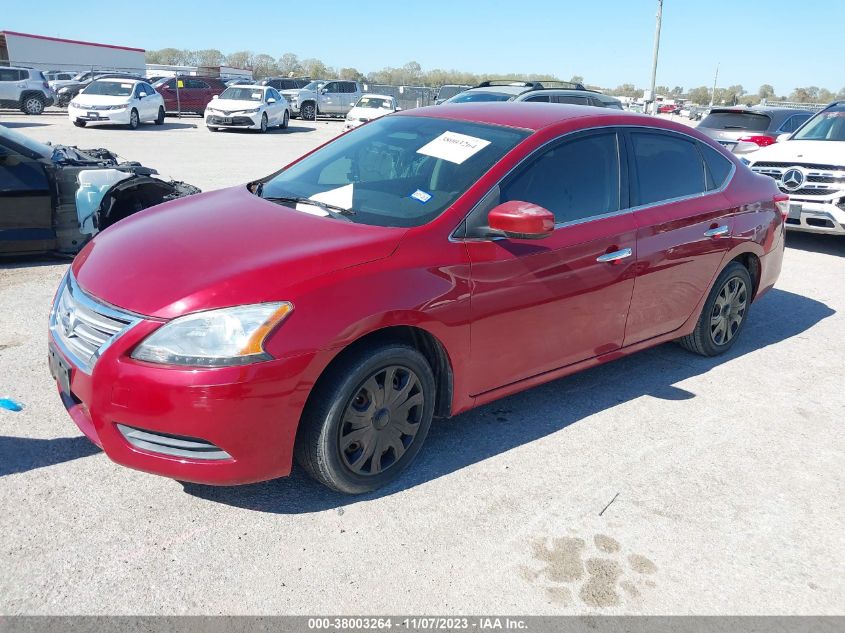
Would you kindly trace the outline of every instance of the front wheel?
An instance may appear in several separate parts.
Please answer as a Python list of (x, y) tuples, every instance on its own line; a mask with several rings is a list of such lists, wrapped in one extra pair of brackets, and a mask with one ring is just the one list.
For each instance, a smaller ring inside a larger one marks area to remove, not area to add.
[(313, 102), (307, 102), (302, 105), (301, 110), (301, 115), (304, 120), (308, 121), (312, 121), (316, 120), (317, 111), (316, 106)]
[(289, 121), (290, 117), (289, 113), (286, 109), (283, 116), (282, 124), (281, 122), (280, 127), (279, 125), (280, 129), (287, 129), (289, 125)]
[(334, 490), (350, 494), (359, 494), (380, 488), (395, 480), (417, 455), (430, 428), (435, 403), (435, 382), (432, 370), (424, 356), (415, 349), (401, 344), (391, 344), (372, 350), (363, 350), (343, 359), (323, 376), (311, 396), (302, 417), (295, 448), (298, 463), (315, 479)]
[(136, 109), (133, 108), (130, 113), (130, 117), (128, 127), (133, 130), (138, 128), (140, 123), (139, 115)]
[(705, 356), (716, 356), (729, 350), (735, 343), (747, 319), (748, 310), (752, 297), (753, 287), (750, 275), (745, 266), (738, 262), (731, 262), (720, 274), (705, 303), (694, 331), (690, 334), (678, 340), (681, 345), (690, 351)]
[(265, 133), (267, 131), (268, 127), (268, 118), (266, 113), (265, 112), (262, 116), (260, 124), (259, 132), (261, 133)]
[(157, 118), (155, 120), (155, 125), (159, 125), (160, 126), (164, 124), (165, 118), (165, 111), (163, 107), (160, 107), (159, 109)]

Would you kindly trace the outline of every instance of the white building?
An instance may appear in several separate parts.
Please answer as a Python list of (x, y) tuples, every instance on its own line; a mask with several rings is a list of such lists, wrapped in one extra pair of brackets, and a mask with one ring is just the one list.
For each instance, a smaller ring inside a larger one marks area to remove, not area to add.
[(80, 41), (8, 31), (0, 31), (0, 64), (29, 67), (41, 70), (56, 70), (79, 71), (91, 70), (118, 71), (143, 74), (145, 70), (145, 49)]

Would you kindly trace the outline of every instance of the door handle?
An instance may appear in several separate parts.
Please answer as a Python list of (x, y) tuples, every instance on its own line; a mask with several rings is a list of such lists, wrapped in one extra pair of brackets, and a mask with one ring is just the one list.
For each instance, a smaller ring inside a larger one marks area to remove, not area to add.
[(726, 234), (729, 232), (729, 228), (727, 225), (723, 225), (711, 229), (705, 232), (704, 235), (706, 237), (718, 237)]
[(620, 250), (604, 254), (598, 257), (597, 257), (596, 261), (602, 263), (608, 263), (618, 261), (630, 257), (632, 254), (632, 248), (626, 248)]

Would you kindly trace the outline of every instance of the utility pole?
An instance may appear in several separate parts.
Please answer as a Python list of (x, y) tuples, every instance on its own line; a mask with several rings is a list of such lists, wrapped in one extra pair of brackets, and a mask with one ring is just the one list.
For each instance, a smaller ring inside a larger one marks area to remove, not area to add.
[(656, 24), (654, 42), (651, 81), (650, 88), (651, 86), (652, 113), (656, 115), (656, 100), (655, 89), (657, 68), (659, 47), (662, 15), (663, 0), (658, 0), (658, 5), (656, 19)]
[(715, 98), (715, 94), (716, 86), (718, 78), (719, 67), (719, 63), (717, 63), (717, 66), (715, 75), (714, 79), (713, 88), (711, 95), (710, 107), (712, 108), (714, 106)]

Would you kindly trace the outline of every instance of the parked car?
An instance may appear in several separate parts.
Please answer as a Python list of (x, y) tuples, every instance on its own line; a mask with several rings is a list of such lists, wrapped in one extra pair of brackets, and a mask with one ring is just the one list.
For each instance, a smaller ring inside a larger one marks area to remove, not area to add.
[(157, 125), (163, 125), (165, 117), (164, 100), (147, 82), (136, 80), (107, 78), (94, 81), (68, 104), (68, 118), (76, 127), (84, 127), (90, 124), (125, 125), (135, 130), (142, 122), (153, 122)]
[(781, 134), (777, 143), (765, 147), (745, 158), (753, 171), (773, 178), (784, 193), (790, 197), (789, 216), (786, 221), (787, 229), (845, 236), (845, 100), (830, 105), (809, 119), (797, 131)]
[(59, 88), (74, 82), (74, 73), (62, 71), (50, 71), (46, 72), (42, 72), (48, 83), (49, 87), (55, 92)]
[(361, 86), (357, 81), (333, 80), (314, 80), (301, 89), (283, 91), (282, 94), (290, 105), (292, 118), (301, 117), (305, 120), (315, 120), (318, 114), (333, 116), (345, 116), (363, 94)]
[(259, 82), (254, 82), (260, 85), (270, 86), (281, 92), (285, 90), (296, 90), (306, 87), (311, 81), (311, 79), (306, 77), (302, 78), (297, 78), (281, 77), (279, 78), (269, 78)]
[(163, 78), (153, 84), (153, 88), (163, 97), (165, 112), (172, 112), (195, 113), (202, 116), (205, 109), (214, 96), (219, 95), (226, 89), (226, 85), (218, 78), (203, 76), (179, 76), (181, 77)]
[(355, 105), (346, 116), (345, 130), (349, 130), (359, 126), (362, 124), (400, 110), (394, 97), (387, 95), (372, 94), (368, 93), (360, 98)]
[(522, 102), (539, 102), (595, 106), (624, 110), (622, 102), (615, 98), (595, 91), (554, 89), (544, 88), (525, 92), (514, 97), (511, 101)]
[(204, 116), (208, 130), (215, 132), (223, 128), (246, 129), (254, 129), (264, 133), (270, 127), (278, 127), (285, 130), (288, 126), (291, 114), (289, 105), (277, 90), (268, 86), (255, 85), (249, 86), (238, 85), (229, 87), (219, 96), (215, 96), (204, 112)]
[(511, 101), (520, 95), (527, 92), (547, 88), (585, 90), (583, 85), (569, 82), (551, 81), (492, 80), (485, 81), (446, 100), (442, 103), (472, 103), (496, 101)]
[[(49, 322), (50, 364), (63, 402), (78, 427), (116, 463), (186, 481), (229, 485), (288, 475), (294, 457), (316, 480), (348, 494), (372, 490), (391, 482), (418, 454), (434, 417), (444, 417), (673, 339), (695, 353), (711, 357), (729, 351), (745, 327), (751, 304), (775, 284), (783, 258), (785, 197), (770, 178), (757, 175), (708, 137), (682, 124), (612, 110), (511, 104), (441, 105), (400, 112), (358, 127), (260, 181), (170, 202), (125, 220), (99, 235), (81, 252), (60, 284)], [(114, 272), (132, 270), (132, 283)]]
[(697, 126), (700, 131), (714, 139), (735, 154), (749, 154), (774, 143), (778, 135), (794, 132), (814, 114), (806, 110), (786, 108), (756, 106), (751, 108), (744, 107), (712, 108)]
[(41, 114), (45, 108), (55, 103), (55, 95), (41, 71), (32, 69), (8, 66), (0, 68), (0, 107), (18, 109), (26, 114), (35, 115)]
[(0, 256), (53, 252), (75, 254), (93, 235), (141, 209), (169, 200), (199, 192), (198, 188), (179, 182), (163, 180), (155, 177), (156, 171), (135, 162), (119, 162), (116, 155), (104, 149), (85, 150), (62, 145), (49, 145), (37, 142), (13, 129), (0, 125)]
[(85, 78), (81, 80), (72, 82), (59, 88), (56, 93), (56, 104), (60, 107), (67, 107), (71, 100), (74, 98), (83, 90), (96, 80), (110, 78), (125, 79), (135, 81), (146, 81), (145, 79), (137, 75), (125, 73), (84, 73), (78, 76)]
[(434, 105), (440, 105), (447, 100), (456, 95), (472, 87), (468, 85), (463, 85), (445, 84), (439, 88), (435, 98)]

